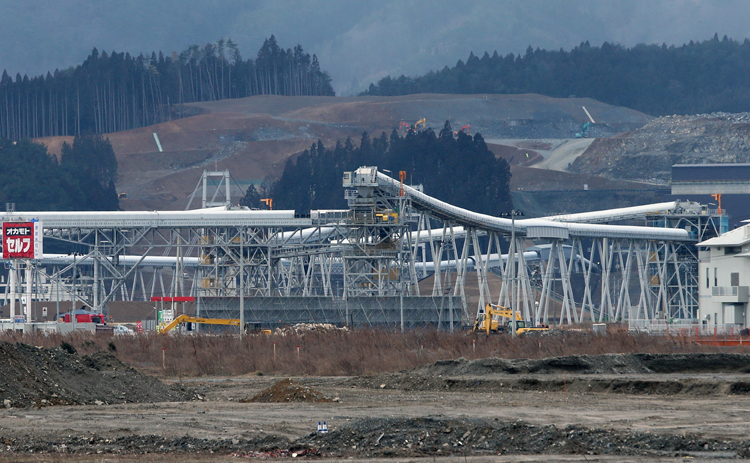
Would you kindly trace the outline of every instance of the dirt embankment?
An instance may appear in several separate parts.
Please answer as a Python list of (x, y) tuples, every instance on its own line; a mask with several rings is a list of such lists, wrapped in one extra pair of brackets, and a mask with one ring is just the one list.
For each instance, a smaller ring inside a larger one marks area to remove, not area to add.
[(415, 374), (452, 376), (465, 375), (479, 376), (498, 373), (513, 374), (533, 373), (546, 374), (574, 373), (581, 374), (637, 374), (660, 373), (750, 373), (750, 354), (700, 353), (688, 354), (616, 354), (594, 355), (577, 355), (540, 359), (509, 359), (493, 358), (470, 361), (463, 359), (442, 361), (412, 370)]
[[(517, 391), (593, 393), (608, 393), (646, 395), (673, 395), (680, 394), (703, 396), (713, 394), (750, 395), (750, 378), (745, 378), (744, 374), (750, 374), (750, 354), (717, 353), (713, 354), (691, 353), (687, 354), (628, 354), (576, 355), (539, 359), (511, 359), (491, 358), (469, 361), (465, 359), (445, 360), (405, 372), (353, 378), (349, 381), (353, 386), (377, 389), (396, 389), (408, 391), (484, 391), (491, 393)], [(721, 378), (700, 376), (707, 373), (728, 375)], [(676, 376), (672, 378), (664, 378), (664, 374)]]
[(572, 164), (570, 171), (619, 179), (638, 180), (666, 184), (671, 178), (671, 165), (676, 164), (707, 163), (743, 163), (750, 162), (750, 113), (716, 113), (704, 115), (661, 117), (636, 130), (607, 139), (598, 139)]
[(176, 401), (194, 400), (196, 394), (181, 387), (168, 387), (156, 379), (139, 373), (131, 367), (121, 362), (109, 352), (98, 352), (88, 356), (80, 356), (60, 348), (42, 348), (19, 343), (12, 344), (0, 340), (0, 402), (5, 408), (18, 407), (83, 404), (100, 405), (118, 403)]

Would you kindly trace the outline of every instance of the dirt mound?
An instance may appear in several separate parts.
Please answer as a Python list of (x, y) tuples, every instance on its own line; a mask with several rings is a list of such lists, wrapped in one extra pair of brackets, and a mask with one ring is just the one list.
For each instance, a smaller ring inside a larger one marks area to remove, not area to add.
[(135, 402), (183, 401), (196, 399), (196, 394), (179, 386), (167, 387), (156, 379), (142, 374), (120, 361), (109, 352), (98, 352), (88, 356), (82, 356), (57, 348), (46, 349), (19, 343), (12, 344), (0, 340), (0, 401), (6, 408), (17, 407), (80, 404), (105, 404)]
[(457, 377), (453, 376), (444, 377), (405, 373), (357, 377), (348, 381), (349, 386), (378, 389), (400, 390), (410, 392), (428, 391), (483, 392), (494, 394), (505, 392), (521, 393), (525, 392), (552, 393), (571, 393), (584, 394), (597, 393), (612, 394), (673, 396), (680, 395), (696, 396), (745, 395), (750, 394), (750, 382), (735, 381), (731, 378), (697, 378), (693, 377), (672, 379), (640, 377), (636, 378), (631, 377), (578, 375), (573, 374), (569, 376), (555, 375), (541, 376), (523, 375), (498, 377), (468, 376)]
[(370, 457), (409, 457), (462, 454), (467, 455), (512, 454), (589, 454), (671, 456), (686, 456), (690, 454), (705, 456), (743, 456), (750, 455), (750, 441), (730, 441), (706, 439), (691, 435), (663, 435), (647, 432), (622, 431), (610, 429), (592, 429), (574, 425), (560, 428), (553, 425), (537, 426), (518, 421), (513, 422), (483, 419), (445, 419), (425, 417), (410, 419), (394, 418), (364, 419), (339, 429), (333, 429), (327, 434), (312, 435), (294, 442), (298, 445), (315, 446), (325, 455), (338, 456), (354, 455)]
[(641, 363), (651, 371), (657, 373), (750, 373), (750, 355), (746, 354), (711, 353), (691, 353), (689, 354), (633, 354)]
[(332, 400), (326, 398), (319, 392), (298, 382), (289, 379), (285, 379), (280, 381), (249, 399), (241, 400), (241, 402), (281, 403), (286, 402), (332, 402)]
[(570, 171), (619, 179), (639, 180), (667, 184), (671, 178), (671, 166), (675, 164), (714, 163), (745, 163), (750, 161), (750, 113), (716, 113), (700, 115), (660, 117), (635, 130), (612, 138), (595, 140), (585, 152), (573, 162)]
[(633, 374), (656, 373), (750, 373), (750, 354), (702, 353), (689, 353), (687, 354), (624, 354), (578, 355), (540, 359), (510, 359), (493, 358), (470, 361), (463, 358), (455, 360), (445, 360), (412, 370), (412, 373), (427, 375), (461, 376), (466, 375), (477, 376), (495, 374), (520, 374), (529, 373), (552, 374), (565, 372), (591, 374)]

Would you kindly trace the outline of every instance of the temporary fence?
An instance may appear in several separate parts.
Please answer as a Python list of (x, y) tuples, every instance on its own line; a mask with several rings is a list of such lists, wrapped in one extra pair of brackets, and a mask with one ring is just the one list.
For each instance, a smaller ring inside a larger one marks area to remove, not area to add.
[(750, 330), (739, 324), (713, 324), (703, 323), (698, 320), (668, 320), (658, 319), (654, 320), (634, 319), (629, 321), (629, 331), (644, 332), (654, 335), (658, 335), (679, 337), (705, 344), (718, 345), (750, 345)]

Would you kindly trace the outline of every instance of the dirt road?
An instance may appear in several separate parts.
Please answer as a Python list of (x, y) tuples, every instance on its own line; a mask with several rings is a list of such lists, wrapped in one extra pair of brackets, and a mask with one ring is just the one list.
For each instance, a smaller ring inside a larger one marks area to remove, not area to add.
[(593, 138), (581, 138), (579, 139), (571, 138), (569, 139), (541, 139), (537, 140), (517, 139), (487, 139), (487, 143), (494, 143), (503, 144), (521, 149), (530, 149), (540, 154), (544, 159), (534, 164), (535, 168), (557, 171), (567, 171), (568, 167), (589, 147), (594, 140)]

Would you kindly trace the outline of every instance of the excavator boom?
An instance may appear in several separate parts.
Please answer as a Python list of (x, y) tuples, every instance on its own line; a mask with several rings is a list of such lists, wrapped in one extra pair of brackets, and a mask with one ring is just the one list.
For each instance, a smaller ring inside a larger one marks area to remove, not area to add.
[[(509, 319), (515, 315), (516, 327), (516, 334), (521, 334), (533, 331), (549, 331), (549, 328), (543, 325), (536, 327), (525, 321), (523, 319), (518, 311), (513, 311), (508, 308), (491, 304), (487, 304), (483, 315), (483, 319), (477, 318), (474, 327), (474, 331), (483, 331), (487, 333), (502, 331), (505, 329), (500, 321), (500, 317)], [(509, 325), (508, 329), (513, 329)]]
[(215, 319), (198, 317), (194, 317), (183, 314), (176, 318), (162, 329), (160, 333), (166, 333), (173, 329), (181, 323), (196, 323), (220, 325), (239, 326), (241, 321), (238, 319)]

